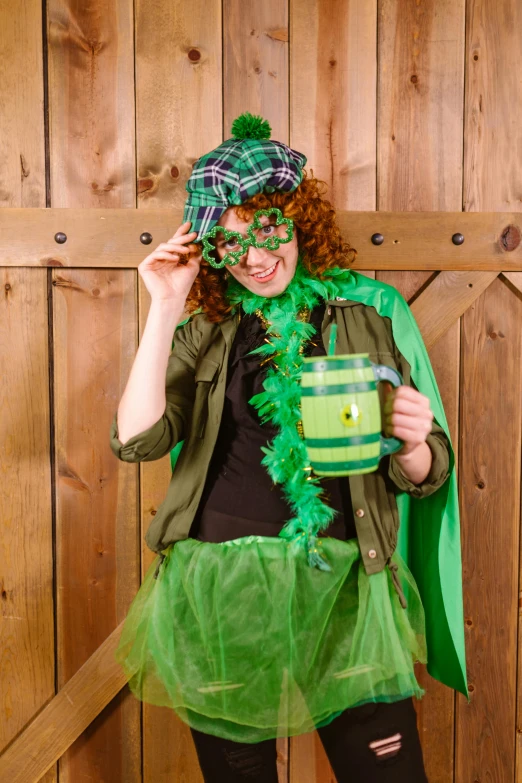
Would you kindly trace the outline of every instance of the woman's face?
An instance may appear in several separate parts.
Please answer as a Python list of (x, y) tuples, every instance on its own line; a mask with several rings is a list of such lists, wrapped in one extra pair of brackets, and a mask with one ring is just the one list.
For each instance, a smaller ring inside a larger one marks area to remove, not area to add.
[[(294, 237), (288, 242), (280, 245), (277, 250), (271, 251), (266, 248), (257, 248), (252, 245), (248, 247), (246, 252), (240, 259), (239, 263), (231, 266), (227, 264), (226, 269), (236, 280), (253, 293), (267, 297), (277, 296), (286, 290), (295, 273), (298, 255), (297, 233), (294, 228)], [(242, 220), (237, 216), (234, 207), (229, 207), (219, 219), (218, 224), (229, 230), (239, 232), (245, 239), (247, 228), (253, 221), (253, 216), (247, 220)], [(261, 221), (265, 224), (260, 230), (263, 236), (267, 237), (277, 230), (273, 221), (266, 220)], [(227, 247), (219, 236), (216, 241), (217, 256), (222, 259), (228, 250), (236, 248)]]

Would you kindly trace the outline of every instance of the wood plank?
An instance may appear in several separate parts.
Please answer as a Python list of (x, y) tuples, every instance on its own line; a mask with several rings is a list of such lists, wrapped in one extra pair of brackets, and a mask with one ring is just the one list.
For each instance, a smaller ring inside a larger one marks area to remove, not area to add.
[[(50, 768), (119, 692), (126, 682), (126, 677), (121, 667), (116, 663), (114, 655), (120, 636), (123, 624), (121, 623), (51, 701), (0, 756), (0, 779), (12, 783), (37, 783)], [(126, 779), (122, 777), (110, 779), (115, 783)]]
[(376, 206), (376, 111), (377, 59), (376, 55), (377, 3), (373, 0), (291, 0), (291, 146), (307, 155), (307, 170), (328, 184), (327, 197), (338, 210), (374, 210)]
[(473, 272), (447, 271), (439, 273), (410, 303), (410, 307), (428, 350), (443, 337), (448, 330), (497, 277), (497, 272)]
[(456, 781), (462, 783), (472, 780), (510, 781), (514, 780), (518, 592), (519, 558), (520, 475), (522, 367), (522, 300), (497, 279), (462, 318), (461, 450), (467, 457), (460, 465), (460, 492), (464, 541), (466, 545), (463, 552), (464, 602), (467, 636), (468, 676), (471, 704), (457, 694)]
[[(3, 651), (0, 672), (1, 713), (0, 728), (0, 748), (11, 741), (33, 716), (54, 694), (54, 650), (52, 516), (49, 500), (50, 457), (48, 428), (49, 412), (47, 345), (47, 276), (4, 269), (2, 275), (5, 292), (0, 344), (6, 370), (6, 395), (0, 427), (2, 443), (9, 445), (2, 455), (5, 507), (2, 514), (1, 592), (4, 618), (0, 632), (0, 647)], [(0, 128), (2, 170), (0, 190), (0, 207), (38, 208), (46, 206), (45, 159), (44, 61), (42, 33), (42, 3), (37, 0), (23, 0), (17, 3), (0, 2), (0, 52), (0, 81), (1, 85)], [(52, 768), (41, 783), (56, 781), (57, 770)], [(37, 399), (20, 392), (25, 389), (40, 389)], [(40, 454), (38, 467), (25, 456)], [(21, 322), (27, 326), (23, 333), (18, 329)], [(12, 355), (19, 357), (15, 368)]]
[(507, 280), (512, 287), (519, 292), (522, 293), (522, 274), (519, 272), (503, 272), (501, 277)]
[[(522, 238), (522, 215), (515, 213), (493, 212), (476, 213), (438, 212), (348, 211), (337, 207), (337, 219), (343, 235), (359, 253), (352, 267), (361, 271), (378, 269), (419, 271), (442, 270), (516, 272), (522, 271), (522, 244), (511, 250), (506, 250), (503, 234), (512, 225), (511, 238), (518, 229)], [(182, 219), (182, 209), (28, 209), (0, 208), (0, 231), (2, 238), (0, 249), (0, 266), (31, 266), (136, 268), (150, 249), (172, 235)], [(451, 236), (460, 231), (466, 239), (462, 245), (453, 245)], [(384, 242), (379, 247), (372, 243), (371, 236), (378, 232), (384, 236)], [(143, 232), (150, 232), (152, 243), (146, 246), (139, 241)], [(64, 232), (68, 240), (63, 244), (58, 244), (53, 237), (58, 232)]]
[[(462, 148), (464, 24), (465, 0), (401, 4), (398, 0), (384, 0), (379, 4), (378, 143), (378, 210), (403, 210), (409, 212), (460, 210), (462, 202)], [(452, 415), (447, 421), (453, 433), (452, 441), (458, 441), (459, 308), (465, 308), (479, 281), (459, 279), (464, 272), (459, 259), (452, 272), (441, 272), (422, 294), (418, 294), (430, 276), (424, 270), (434, 269), (428, 262), (429, 250), (419, 249), (419, 271), (404, 273), (382, 271), (376, 277), (411, 295), (415, 292), (418, 298), (411, 306), (421, 330), (429, 331), (433, 342), (426, 345), (442, 396)], [(415, 704), (427, 775), (431, 783), (450, 783), (453, 779), (454, 735), (454, 692), (429, 676), (423, 667), (418, 667), (420, 684), (426, 689), (426, 695)], [(464, 245), (455, 246), (450, 239), (455, 232), (464, 233), (465, 243), (476, 239), (461, 227), (442, 235), (436, 229), (430, 238), (439, 246), (463, 249)], [(451, 288), (451, 299), (442, 306), (435, 300), (447, 286)], [(405, 250), (405, 242), (398, 236), (393, 238), (387, 235), (399, 253)], [(456, 225), (463, 225), (460, 213), (453, 213)], [(418, 233), (416, 243), (423, 237)]]
[(129, 0), (108, 3), (103, 0), (92, 0), (87, 4), (78, 4), (68, 0), (47, 0), (47, 33), (49, 60), (49, 114), (50, 182), (53, 207), (113, 208), (134, 207), (136, 203), (135, 186), (133, 3)]
[(46, 207), (45, 163), (44, 94), (44, 66), (42, 32), (42, 3), (38, 0), (20, 0), (16, 4), (3, 0), (0, 4), (0, 14), (2, 23), (0, 27), (0, 81), (2, 93), (0, 112), (0, 127), (2, 174), (0, 189), (0, 208), (9, 207), (35, 208)]
[[(47, 273), (2, 268), (2, 303), (0, 341), (4, 386), (0, 427), (2, 487), (0, 593), (0, 748), (10, 742), (55, 693), (53, 565), (50, 450), (49, 445), (49, 399)], [(42, 3), (38, 0), (22, 0), (16, 3), (0, 2), (0, 75), (1, 93), (0, 114), (1, 164), (0, 209), (46, 207), (44, 89), (44, 58), (42, 32)], [(50, 768), (42, 783), (53, 783), (56, 779), (56, 768)]]
[[(121, 621), (139, 586), (139, 551), (137, 531), (137, 469), (115, 460), (110, 448), (107, 434), (136, 350), (135, 274), (134, 270), (61, 270), (53, 270), (54, 352), (54, 379), (57, 511), (56, 538), (58, 637), (60, 657), (59, 684), (67, 682)], [(126, 688), (59, 762), (63, 777), (73, 782), (102, 768), (107, 779), (130, 782), (140, 779), (139, 703)]]
[[(2, 415), (0, 421), (0, 469), (2, 477), (2, 527), (0, 583), (0, 711), (0, 748), (9, 743), (54, 695), (54, 672), (53, 560), (50, 450), (47, 273), (20, 269), (2, 269), (2, 292), (0, 354), (3, 371)], [(52, 769), (45, 779), (46, 783), (56, 780), (56, 770)]]
[[(463, 354), (463, 379), (489, 383), (485, 392), (477, 386), (469, 400), (469, 414), (461, 446), (471, 457), (462, 476), (464, 491), (462, 501), (466, 511), (463, 539), (466, 544), (465, 571), (468, 588), (465, 600), (469, 642), (468, 652), (472, 701), (470, 705), (461, 697), (457, 697), (456, 783), (465, 783), (474, 778), (509, 781), (522, 776), (522, 740), (516, 729), (514, 710), (518, 702), (518, 726), (522, 723), (522, 680), (516, 681), (516, 648), (515, 615), (518, 598), (520, 447), (520, 382), (520, 295), (512, 281), (497, 280), (462, 320), (466, 342)], [(515, 211), (514, 226), (522, 220), (520, 196), (520, 149), (522, 138), (522, 103), (512, 97), (520, 94), (519, 74), (522, 66), (521, 7), (517, 0), (504, 0), (494, 7), (486, 0), (472, 0), (466, 7), (466, 76), (465, 89), (463, 206), (469, 212), (509, 209)], [(522, 647), (518, 648), (518, 668), (522, 671)], [(507, 248), (516, 238), (512, 231), (506, 237)], [(519, 319), (515, 334), (516, 315)]]
[[(136, 67), (138, 194), (138, 211), (175, 208), (176, 222), (174, 226), (170, 210), (167, 240), (182, 221), (182, 209), (187, 195), (185, 185), (196, 159), (222, 142), (222, 61), (221, 0), (195, 0), (189, 4), (176, 0), (139, 0), (136, 6)], [(143, 703), (143, 782), (160, 783), (182, 780), (186, 783), (200, 783), (202, 779), (190, 730), (172, 710)], [(165, 496), (171, 475), (170, 455), (160, 460), (140, 465), (140, 512), (142, 538)], [(139, 334), (141, 338), (150, 305), (150, 295), (138, 275)], [(155, 556), (142, 540), (142, 578)], [(140, 246), (141, 260), (163, 239), (154, 237), (152, 246)], [(146, 224), (148, 215), (141, 214), (141, 221)]]
[[(358, 216), (365, 213), (350, 210), (376, 210), (376, 61), (377, 2), (362, 0), (290, 0), (291, 33), (290, 38), (290, 71), (291, 77), (290, 132), (291, 146), (307, 155), (306, 172), (325, 182), (328, 189), (324, 196), (337, 210), (339, 222), (350, 245), (359, 249), (359, 259), (366, 257), (362, 246), (371, 235), (358, 234), (357, 220), (347, 224), (344, 218), (348, 215)], [(329, 783), (335, 779), (318, 734), (314, 733), (292, 738), (290, 752), (292, 783)], [(369, 264), (363, 273), (375, 278), (375, 267)], [(372, 211), (373, 226), (376, 217)]]
[[(69, 679), (122, 619), (139, 583), (139, 549), (137, 545), (137, 518), (126, 517), (117, 501), (121, 492), (132, 493), (136, 474), (114, 464), (107, 436), (121, 379), (116, 358), (132, 341), (128, 337), (135, 325), (135, 287), (129, 283), (136, 273), (98, 273), (84, 268), (80, 273), (54, 274), (54, 348), (57, 469), (56, 534), (58, 602), (57, 630), (59, 687)], [(47, 29), (49, 60), (49, 130), (51, 206), (78, 209), (78, 224), (82, 224), (90, 209), (129, 208), (136, 207), (133, 0), (121, 0), (108, 4), (103, 0), (80, 4), (67, 0), (49, 0), (47, 7)], [(106, 779), (136, 783), (141, 779), (140, 741), (140, 706), (126, 688), (60, 760), (60, 783), (99, 778), (101, 770)]]
[(408, 211), (449, 210), (460, 209), (462, 204), (462, 141), (465, 30), (464, 25), (465, 0), (439, 3), (434, 0), (405, 5), (398, 0), (381, 0), (379, 22), (379, 54), (378, 169), (379, 209), (392, 209)]
[(279, 0), (265, 0), (261, 3), (246, 3), (241, 0), (223, 0), (224, 38), (223, 59), (224, 71), (223, 114), (224, 139), (230, 138), (232, 121), (240, 114), (246, 111), (260, 115), (270, 123), (272, 130), (271, 138), (287, 143), (289, 139), (288, 112), (289, 81), (288, 76), (288, 4)]
[(189, 4), (180, 0), (138, 0), (136, 7), (135, 33), (136, 37), (136, 118), (138, 175), (138, 207), (175, 209), (175, 216), (170, 212), (168, 239), (181, 221), (183, 207), (186, 196), (185, 184), (189, 177), (195, 160), (222, 142), (222, 57), (221, 0), (195, 0)]

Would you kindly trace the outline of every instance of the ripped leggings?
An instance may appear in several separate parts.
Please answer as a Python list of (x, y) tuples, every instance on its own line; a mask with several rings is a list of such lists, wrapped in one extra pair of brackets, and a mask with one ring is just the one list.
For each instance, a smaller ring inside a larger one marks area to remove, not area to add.
[[(345, 711), (327, 726), (319, 728), (318, 732), (338, 783), (427, 783), (412, 697), (398, 702), (388, 703), (382, 702), (365, 704)], [(276, 740), (268, 740), (254, 744), (237, 743), (191, 729), (192, 734), (205, 783), (278, 783), (276, 764)]]

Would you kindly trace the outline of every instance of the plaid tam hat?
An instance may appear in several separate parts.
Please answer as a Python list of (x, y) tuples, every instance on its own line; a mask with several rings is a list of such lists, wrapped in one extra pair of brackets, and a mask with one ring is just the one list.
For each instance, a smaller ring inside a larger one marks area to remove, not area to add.
[(271, 129), (269, 123), (261, 118), (245, 113), (236, 118), (232, 125), (233, 138), (228, 139), (215, 149), (199, 158), (194, 165), (192, 173), (186, 185), (188, 196), (184, 207), (183, 222), (191, 221), (191, 231), (197, 231), (196, 242), (215, 225), (229, 206), (240, 204), (248, 198), (260, 192), (294, 191), (303, 179), (302, 169), (308, 159), (304, 155), (275, 140), (270, 140)]

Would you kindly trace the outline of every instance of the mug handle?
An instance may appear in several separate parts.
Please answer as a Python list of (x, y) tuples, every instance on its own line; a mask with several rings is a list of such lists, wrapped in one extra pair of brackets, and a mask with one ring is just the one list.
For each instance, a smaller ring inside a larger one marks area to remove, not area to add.
[[(398, 371), (385, 365), (381, 365), (370, 362), (373, 370), (376, 382), (385, 381), (389, 381), (394, 388), (403, 385), (403, 379)], [(396, 452), (401, 449), (404, 444), (402, 440), (392, 437), (386, 438), (380, 434), (380, 452), (379, 459), (385, 456)]]

